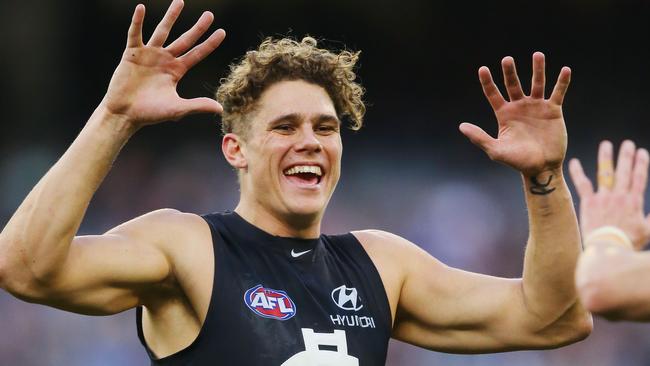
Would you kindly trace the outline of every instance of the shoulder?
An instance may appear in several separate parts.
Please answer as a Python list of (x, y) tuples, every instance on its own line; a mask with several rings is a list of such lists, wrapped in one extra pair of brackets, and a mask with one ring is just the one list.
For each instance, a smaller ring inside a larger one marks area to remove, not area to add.
[(211, 243), (211, 234), (207, 222), (200, 216), (196, 214), (183, 212), (175, 209), (166, 208), (149, 212), (126, 222), (110, 230), (105, 234), (127, 237), (137, 243), (150, 246), (165, 255), (168, 259), (173, 261), (184, 252), (187, 252), (188, 246), (194, 246), (205, 247), (206, 242)]
[(421, 250), (418, 246), (406, 239), (398, 235), (386, 231), (371, 229), (351, 232), (367, 251), (380, 252), (387, 251), (393, 253), (401, 253), (407, 255), (411, 255), (423, 250)]
[(392, 241), (405, 241), (407, 240), (395, 234), (386, 231), (374, 229), (368, 229), (364, 230), (352, 231), (351, 234), (355, 236), (359, 241), (364, 241), (374, 243), (386, 243)]
[(178, 228), (179, 225), (188, 224), (192, 225), (199, 221), (204, 221), (201, 217), (192, 213), (187, 213), (171, 208), (163, 208), (141, 215), (118, 226), (111, 230), (111, 232), (116, 231), (140, 229), (162, 229), (169, 225), (173, 225), (167, 229), (173, 230)]
[(110, 230), (105, 234), (126, 234), (144, 237), (174, 238), (178, 235), (188, 234), (196, 230), (207, 227), (207, 223), (198, 215), (191, 213), (186, 213), (175, 209), (167, 208), (149, 212), (126, 222)]
[(444, 265), (430, 254), (412, 242), (398, 235), (388, 232), (380, 230), (361, 230), (351, 232), (357, 239), (373, 260), (379, 263), (383, 266), (387, 266), (405, 276), (414, 271), (417, 273), (420, 268), (425, 267), (429, 269), (438, 268)]

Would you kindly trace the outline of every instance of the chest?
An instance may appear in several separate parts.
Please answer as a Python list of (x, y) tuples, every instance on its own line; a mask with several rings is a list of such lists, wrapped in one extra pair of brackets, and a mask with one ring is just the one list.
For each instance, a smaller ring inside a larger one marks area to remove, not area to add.
[[(325, 246), (319, 246), (309, 253), (296, 257), (280, 251), (250, 250), (238, 246), (234, 248), (217, 249), (213, 297), (206, 321), (206, 325), (228, 335), (228, 343), (223, 352), (243, 363), (242, 357), (247, 357), (246, 364), (283, 364), (290, 361), (302, 364), (314, 356), (319, 363), (321, 358), (332, 361), (332, 365), (346, 365), (356, 359), (351, 365), (371, 365), (384, 363), (387, 345), (390, 334), (390, 314), (382, 284), (376, 273), (370, 273), (360, 259), (350, 258)], [(245, 350), (257, 349), (254, 356)]]

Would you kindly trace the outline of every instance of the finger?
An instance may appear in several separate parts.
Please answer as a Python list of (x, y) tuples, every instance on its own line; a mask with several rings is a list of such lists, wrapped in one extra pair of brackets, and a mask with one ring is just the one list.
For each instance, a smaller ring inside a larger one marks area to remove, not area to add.
[(198, 40), (208, 29), (214, 19), (214, 15), (210, 12), (204, 12), (194, 26), (165, 48), (175, 56), (179, 56), (182, 54), (195, 44)]
[(464, 134), (472, 143), (476, 145), (489, 155), (491, 159), (493, 157), (497, 140), (493, 138), (488, 134), (481, 128), (473, 124), (469, 123), (461, 123), (459, 127), (460, 132)]
[(614, 176), (613, 157), (613, 148), (612, 143), (606, 140), (601, 142), (598, 153), (598, 166), (597, 170), (598, 182), (598, 191), (610, 191), (614, 184)]
[(143, 45), (142, 34), (142, 29), (143, 21), (145, 13), (145, 6), (142, 4), (138, 4), (135, 9), (132, 17), (132, 21), (129, 28), (128, 32), (127, 41), (127, 48), (132, 47), (139, 47)]
[(561, 70), (556, 83), (553, 91), (549, 99), (552, 102), (558, 105), (562, 105), (566, 93), (570, 82), (571, 76), (571, 69), (565, 66)]
[(203, 113), (211, 113), (218, 114), (222, 113), (223, 109), (220, 103), (213, 99), (205, 97), (200, 97), (202, 98), (183, 99), (182, 106), (185, 111), (183, 114), (183, 116), (194, 114)]
[(480, 67), (478, 72), (479, 80), (481, 84), (483, 91), (491, 106), (494, 110), (498, 110), (501, 106), (505, 104), (506, 102), (493, 80), (492, 76), (488, 67), (484, 66)]
[(541, 52), (535, 52), (533, 55), (533, 73), (531, 87), (531, 98), (544, 98), (545, 86), (545, 55)]
[(502, 61), (502, 66), (504, 81), (510, 101), (515, 101), (523, 98), (524, 94), (518, 77), (513, 57), (507, 56)]
[(627, 192), (630, 188), (632, 170), (636, 149), (635, 144), (629, 140), (625, 140), (621, 145), (616, 165), (615, 174), (615, 181), (614, 190), (621, 192)]
[(221, 43), (225, 37), (226, 33), (223, 29), (217, 29), (210, 37), (200, 44), (191, 49), (191, 50), (179, 58), (188, 69), (192, 67), (196, 64), (202, 60), (215, 50)]
[(569, 170), (570, 176), (572, 181), (580, 198), (583, 199), (590, 196), (594, 193), (593, 189), (593, 185), (589, 178), (585, 174), (582, 166), (579, 160), (574, 158), (569, 163)]
[(643, 198), (645, 193), (647, 181), (649, 164), (650, 161), (649, 152), (645, 149), (642, 148), (637, 150), (635, 158), (633, 171), (631, 191), (636, 194)]
[(173, 25), (178, 18), (181, 12), (184, 5), (183, 0), (173, 0), (166, 13), (161, 21), (157, 26), (152, 35), (147, 45), (159, 47), (163, 46), (170, 32)]

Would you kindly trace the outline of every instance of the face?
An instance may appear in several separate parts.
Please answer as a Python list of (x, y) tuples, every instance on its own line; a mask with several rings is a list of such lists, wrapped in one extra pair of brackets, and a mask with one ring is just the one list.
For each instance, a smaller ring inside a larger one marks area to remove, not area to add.
[(242, 159), (240, 170), (241, 192), (241, 204), (248, 205), (257, 212), (269, 213), (286, 220), (314, 220), (319, 221), (339, 179), (342, 150), (339, 122), (332, 100), (324, 89), (317, 85), (298, 80), (299, 81), (283, 81), (273, 84), (261, 95), (256, 110), (252, 116), (251, 126), (245, 140), (239, 139)]

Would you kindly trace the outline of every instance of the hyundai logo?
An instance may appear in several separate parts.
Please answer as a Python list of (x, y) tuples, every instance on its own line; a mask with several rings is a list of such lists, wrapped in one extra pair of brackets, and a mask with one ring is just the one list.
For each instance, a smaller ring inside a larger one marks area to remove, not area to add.
[(337, 306), (342, 309), (347, 310), (351, 310), (356, 311), (360, 310), (363, 306), (359, 298), (356, 288), (348, 288), (344, 285), (343, 285), (334, 289), (331, 294), (332, 299)]

